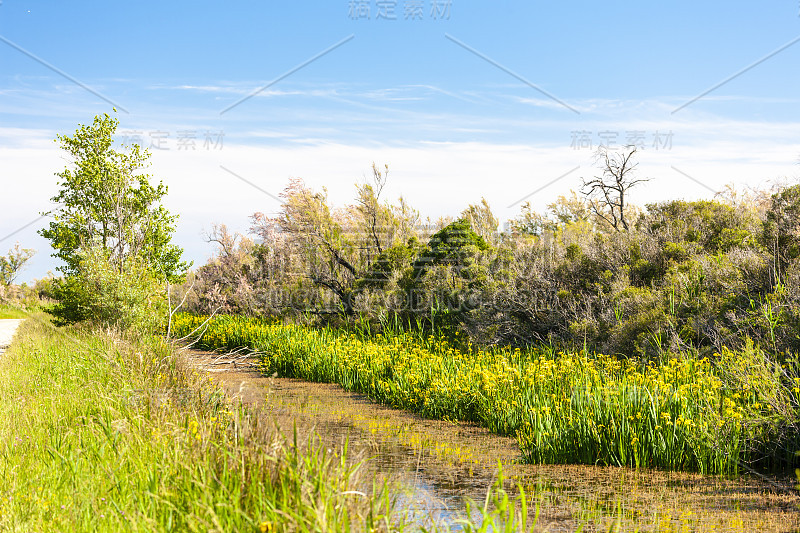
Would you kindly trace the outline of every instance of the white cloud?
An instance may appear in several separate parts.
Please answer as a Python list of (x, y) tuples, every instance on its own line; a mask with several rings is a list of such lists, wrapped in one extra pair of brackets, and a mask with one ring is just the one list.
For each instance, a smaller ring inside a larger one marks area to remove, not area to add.
[[(456, 215), (467, 205), (486, 197), (503, 221), (518, 214), (519, 206), (507, 207), (578, 165), (582, 168), (527, 199), (539, 210), (556, 197), (580, 186), (580, 177), (593, 173), (591, 151), (570, 149), (570, 130), (586, 128), (596, 133), (602, 129), (633, 130), (673, 130), (673, 149), (656, 151), (649, 146), (639, 154), (640, 172), (654, 179), (634, 192), (632, 200), (641, 204), (679, 197), (690, 198), (710, 197), (712, 192), (671, 168), (675, 167), (716, 191), (729, 182), (753, 184), (777, 178), (798, 179), (800, 147), (796, 134), (799, 123), (731, 120), (696, 112), (661, 120), (661, 104), (642, 104), (639, 114), (607, 121), (602, 115), (557, 120), (552, 118), (531, 124), (520, 118), (455, 117), (451, 123), (444, 114), (427, 123), (424, 114), (417, 114), (416, 139), (423, 139), (432, 131), (454, 131), (479, 140), (442, 142), (411, 140), (389, 142), (345, 140), (318, 123), (287, 130), (233, 122), (226, 127), (225, 144), (221, 150), (204, 150), (200, 141), (195, 151), (154, 151), (150, 173), (170, 186), (167, 208), (181, 215), (176, 240), (198, 264), (205, 262), (212, 249), (201, 240), (201, 232), (215, 222), (226, 223), (237, 231), (247, 231), (250, 215), (256, 211), (273, 212), (279, 207), (275, 200), (221, 169), (220, 164), (277, 196), (291, 177), (302, 177), (312, 188), (328, 187), (332, 204), (343, 205), (353, 201), (354, 183), (368, 175), (371, 162), (391, 165), (387, 198), (393, 200), (402, 195), (424, 214), (434, 219), (441, 215)], [(45, 128), (1, 127), (0, 132), (0, 166), (3, 170), (0, 191), (0, 238), (37, 218), (57, 189), (54, 174), (68, 164), (54, 141), (55, 132)], [(40, 250), (24, 277), (35, 278), (54, 268), (46, 243), (34, 232), (47, 222), (43, 220), (0, 244), (0, 254), (17, 241)], [(539, 128), (538, 141), (529, 143), (506, 140), (525, 127)], [(493, 136), (495, 132), (513, 132), (492, 142), (480, 141)]]

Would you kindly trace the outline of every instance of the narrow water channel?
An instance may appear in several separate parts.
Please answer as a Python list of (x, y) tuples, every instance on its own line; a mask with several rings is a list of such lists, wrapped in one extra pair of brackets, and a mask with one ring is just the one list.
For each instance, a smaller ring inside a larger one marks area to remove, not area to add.
[(347, 443), (351, 456), (370, 458), (365, 464), (371, 471), (400, 481), (404, 487), (396, 504), (422, 526), (434, 522), (450, 525), (465, 515), (465, 497), (482, 505), (488, 490), (497, 480), (498, 466), (502, 465), (505, 489), (515, 495), (520, 485), (531, 502), (530, 515), (539, 510), (537, 530), (546, 531), (651, 531), (800, 531), (800, 503), (790, 478), (767, 481), (749, 476), (732, 479), (695, 474), (581, 465), (520, 465), (520, 454), (515, 439), (496, 436), (475, 425), (432, 420), (376, 404), (363, 395), (348, 392), (337, 386), (262, 376), (244, 360), (233, 363), (209, 353), (189, 351), (189, 363), (208, 373), (232, 396), (247, 405), (258, 406), (267, 415), (316, 433), (334, 450)]

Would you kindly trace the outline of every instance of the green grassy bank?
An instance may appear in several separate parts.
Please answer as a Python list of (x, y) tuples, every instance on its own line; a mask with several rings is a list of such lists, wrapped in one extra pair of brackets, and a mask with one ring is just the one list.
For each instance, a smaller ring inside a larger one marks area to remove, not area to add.
[(54, 328), (40, 316), (23, 323), (13, 346), (0, 360), (0, 530), (16, 532), (49, 531), (311, 531), (388, 530), (395, 521), (388, 495), (381, 487), (365, 498), (352, 492), (372, 483), (362, 478), (358, 468), (331, 454), (311, 437), (286, 437), (268, 423), (228, 404), (207, 382), (176, 364), (171, 347), (155, 339), (130, 344), (110, 335)]

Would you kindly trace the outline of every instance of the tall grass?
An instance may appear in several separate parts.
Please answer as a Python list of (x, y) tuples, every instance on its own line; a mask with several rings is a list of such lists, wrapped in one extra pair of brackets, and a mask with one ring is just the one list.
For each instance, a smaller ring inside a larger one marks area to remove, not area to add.
[[(250, 348), (260, 353), (263, 371), (313, 381), (338, 383), (347, 389), (365, 393), (375, 400), (429, 417), (474, 421), (500, 434), (516, 435), (526, 461), (540, 463), (577, 463), (644, 466), (725, 474), (737, 473), (763, 449), (753, 446), (766, 420), (789, 425), (796, 423), (800, 390), (793, 384), (797, 379), (796, 366), (776, 371), (764, 353), (751, 346), (741, 351), (724, 350), (711, 360), (680, 353), (657, 364), (639, 365), (627, 360), (599, 354), (555, 352), (547, 348), (478, 350), (467, 346), (460, 350), (442, 337), (417, 335), (396, 330), (373, 335), (307, 327), (253, 318), (222, 316), (212, 319), (197, 344), (208, 349)], [(205, 319), (182, 314), (173, 325), (177, 335), (188, 334)], [(792, 455), (797, 438), (768, 453)]]
[(396, 518), (389, 492), (360, 475), (360, 469), (322, 447), (312, 436), (291, 434), (287, 437), (270, 425), (270, 421), (228, 404), (214, 387), (177, 365), (170, 346), (154, 340), (127, 344), (113, 336), (82, 331), (54, 329), (43, 320), (30, 319), (22, 326), (15, 343), (0, 362), (0, 531), (330, 531), (403, 529), (402, 520)]

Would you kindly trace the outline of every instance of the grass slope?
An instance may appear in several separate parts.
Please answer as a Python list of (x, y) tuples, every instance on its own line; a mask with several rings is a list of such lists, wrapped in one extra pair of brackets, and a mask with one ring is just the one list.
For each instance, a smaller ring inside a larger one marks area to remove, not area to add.
[(14, 344), (0, 362), (0, 531), (204, 531), (304, 531), (385, 530), (393, 519), (389, 497), (357, 497), (347, 491), (364, 488), (365, 480), (359, 479), (358, 470), (314, 443), (290, 439), (244, 411), (230, 407), (207, 382), (176, 365), (171, 348), (156, 340), (130, 344), (111, 336), (76, 330), (55, 329), (40, 316), (24, 323)]

